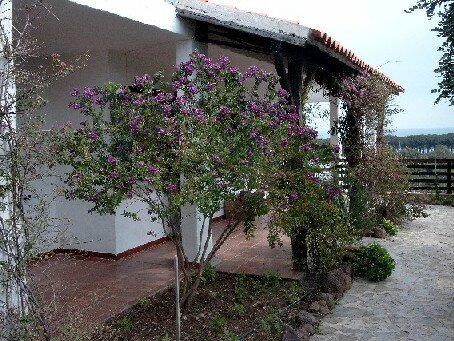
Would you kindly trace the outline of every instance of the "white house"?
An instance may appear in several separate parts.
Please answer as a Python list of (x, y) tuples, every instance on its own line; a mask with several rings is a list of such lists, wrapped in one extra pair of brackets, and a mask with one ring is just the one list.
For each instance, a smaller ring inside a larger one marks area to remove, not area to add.
[[(49, 103), (43, 110), (47, 115), (48, 128), (70, 121), (77, 123), (83, 118), (69, 107), (71, 88), (98, 85), (108, 81), (129, 83), (136, 74), (153, 73), (161, 69), (168, 78), (172, 70), (172, 66), (187, 59), (190, 52), (196, 48), (214, 58), (220, 55), (228, 55), (234, 64), (244, 69), (253, 64), (288, 78), (288, 83), (293, 96), (300, 97), (301, 83), (319, 79), (306, 71), (312, 68), (318, 72), (353, 72), (364, 70), (378, 74), (397, 91), (402, 90), (399, 86), (364, 62), (325, 33), (291, 22), (216, 4), (209, 1), (189, 0), (171, 1), (165, 0), (50, 0), (52, 14), (42, 19), (34, 33), (36, 38), (44, 44), (43, 54), (58, 53), (69, 60), (86, 53), (90, 54), (86, 67), (59, 81), (45, 92)], [(84, 250), (106, 256), (122, 256), (162, 240), (165, 236), (163, 227), (158, 223), (152, 223), (145, 219), (137, 222), (121, 216), (124, 208), (119, 208), (115, 215), (102, 216), (88, 213), (89, 205), (79, 201), (68, 201), (63, 198), (51, 203), (52, 214), (58, 218), (69, 219), (70, 223), (62, 227), (64, 234), (55, 248), (65, 250)], [(200, 223), (195, 207), (186, 207), (183, 217), (185, 248), (195, 250), (200, 241), (198, 231)], [(13, 16), (21, 17), (20, 8), (27, 0), (13, 0), (14, 9)], [(337, 102), (331, 97), (331, 121), (335, 120), (337, 113)], [(311, 94), (311, 101), (330, 101), (320, 92)], [(140, 208), (141, 203), (125, 202), (124, 205), (131, 204)], [(217, 216), (224, 215), (221, 208)], [(331, 139), (336, 144), (336, 136)]]

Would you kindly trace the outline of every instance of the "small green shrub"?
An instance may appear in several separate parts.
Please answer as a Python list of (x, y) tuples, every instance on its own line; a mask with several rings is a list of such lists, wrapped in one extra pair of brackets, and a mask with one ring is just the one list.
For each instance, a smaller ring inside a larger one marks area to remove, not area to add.
[(305, 292), (305, 289), (300, 282), (291, 282), (288, 288), (288, 290), (286, 296), (286, 302), (288, 303), (292, 303), (299, 299)]
[(354, 259), (353, 267), (354, 273), (356, 276), (365, 278), (370, 281), (378, 282), (383, 280), (390, 276), (395, 267), (395, 262), (386, 249), (376, 243), (369, 245), (360, 247)]
[(123, 332), (128, 332), (132, 330), (134, 326), (134, 323), (130, 316), (126, 316), (122, 318), (118, 320), (117, 320), (116, 324), (119, 330)]
[(263, 331), (268, 332), (268, 333), (274, 330), (278, 332), (282, 331), (283, 327), (280, 317), (279, 309), (277, 308), (272, 308), (267, 311), (265, 318), (260, 322), (260, 326), (259, 328)]
[(210, 323), (214, 332), (218, 334), (223, 334), (226, 332), (228, 323), (228, 319), (222, 316), (216, 315), (217, 316), (212, 316), (210, 319)]
[(382, 224), (383, 229), (385, 230), (387, 234), (392, 236), (396, 235), (399, 230), (399, 229), (398, 225), (389, 220), (385, 219), (384, 220)]
[(243, 304), (239, 303), (234, 303), (234, 305), (228, 309), (228, 315), (231, 317), (244, 315), (245, 311), (245, 307)]
[(217, 273), (215, 267), (209, 264), (208, 264), (205, 269), (204, 269), (202, 274), (201, 281), (205, 283), (209, 283), (213, 281), (214, 281), (215, 278)]
[(241, 302), (245, 299), (247, 294), (247, 290), (245, 286), (246, 276), (245, 274), (238, 274), (235, 281), (235, 286), (234, 291), (235, 299), (240, 302)]
[(138, 303), (141, 307), (146, 308), (147, 308), (151, 305), (152, 301), (150, 297), (144, 297), (140, 299)]
[(275, 271), (270, 271), (261, 276), (259, 280), (259, 285), (260, 287), (272, 290), (279, 288), (281, 280), (281, 277), (279, 273)]

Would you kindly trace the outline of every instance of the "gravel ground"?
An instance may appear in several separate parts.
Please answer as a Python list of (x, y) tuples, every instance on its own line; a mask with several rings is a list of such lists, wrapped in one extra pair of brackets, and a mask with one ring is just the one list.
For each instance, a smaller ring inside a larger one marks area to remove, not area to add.
[[(396, 262), (396, 269), (390, 278), (380, 283), (372, 283), (358, 279), (354, 281), (352, 289), (348, 291), (335, 308), (332, 314), (325, 317), (316, 333), (310, 340), (431, 340), (454, 340), (454, 208), (443, 206), (428, 206), (429, 218), (419, 218), (403, 225), (396, 237), (389, 237), (385, 240), (379, 240), (380, 244), (386, 247)], [(369, 243), (377, 240), (366, 238), (364, 242)]]

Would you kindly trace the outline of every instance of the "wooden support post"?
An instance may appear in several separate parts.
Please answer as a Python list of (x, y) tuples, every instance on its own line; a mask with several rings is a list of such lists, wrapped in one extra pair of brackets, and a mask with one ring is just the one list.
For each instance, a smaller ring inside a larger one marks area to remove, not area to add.
[(283, 56), (280, 52), (277, 52), (273, 53), (274, 62), (276, 71), (279, 77), (279, 81), (282, 89), (286, 90), (286, 91), (290, 92), (290, 84), (288, 78)]
[(292, 98), (292, 101), (301, 117), (302, 104), (301, 103), (302, 76), (303, 63), (303, 59), (301, 55), (297, 55), (289, 60), (288, 65), (288, 75), (287, 77), (289, 81), (291, 98)]
[(452, 185), (453, 181), (452, 177), (453, 161), (451, 160), (447, 160), (447, 166), (446, 164), (447, 170), (447, 194), (452, 194)]

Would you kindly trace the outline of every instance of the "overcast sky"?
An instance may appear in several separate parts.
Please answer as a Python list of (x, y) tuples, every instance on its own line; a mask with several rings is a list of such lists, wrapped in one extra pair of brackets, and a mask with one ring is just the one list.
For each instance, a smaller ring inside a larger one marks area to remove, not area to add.
[(441, 128), (452, 127), (454, 133), (454, 107), (448, 106), (447, 101), (434, 106), (435, 94), (431, 94), (430, 90), (437, 87), (438, 79), (433, 70), (437, 67), (440, 54), (437, 49), (442, 42), (431, 29), (438, 23), (435, 18), (429, 21), (422, 10), (407, 15), (404, 11), (417, 1), (415, 0), (319, 0), (313, 1), (294, 0), (209, 0), (243, 9), (263, 13), (276, 17), (299, 21), (300, 24), (325, 31), (368, 63), (380, 70), (405, 88), (405, 93), (400, 95), (396, 102), (404, 112), (394, 118), (394, 127), (399, 129), (414, 128)]

